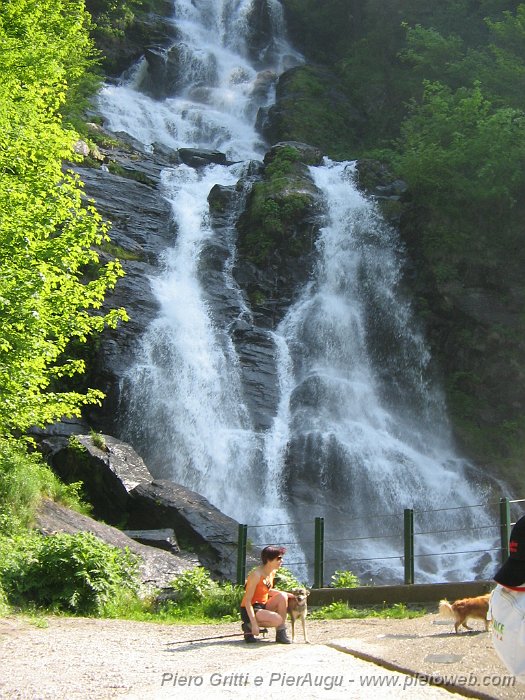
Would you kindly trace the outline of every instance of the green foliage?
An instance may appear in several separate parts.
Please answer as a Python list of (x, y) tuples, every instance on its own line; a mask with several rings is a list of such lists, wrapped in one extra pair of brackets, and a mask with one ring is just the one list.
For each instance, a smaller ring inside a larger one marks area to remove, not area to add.
[(21, 441), (7, 440), (0, 437), (0, 535), (7, 535), (12, 534), (30, 525), (37, 506), (43, 496), (60, 501), (66, 505), (81, 510), (85, 510), (81, 504), (78, 495), (80, 484), (76, 483), (66, 486), (56, 477), (38, 453), (28, 453), (27, 445)]
[(265, 175), (269, 180), (274, 181), (292, 175), (295, 171), (294, 165), (300, 161), (300, 155), (297, 149), (292, 146), (287, 145), (277, 150), (273, 159), (265, 168)]
[(116, 244), (106, 241), (99, 246), (100, 251), (112, 257), (120, 260), (135, 261), (144, 260), (145, 255), (132, 251), (128, 250)]
[(7, 595), (4, 591), (0, 581), (0, 618), (5, 616), (9, 614), (11, 610), (8, 602)]
[(342, 570), (336, 570), (331, 577), (331, 586), (335, 588), (355, 588), (360, 586), (360, 582), (357, 576), (350, 571)]
[(347, 619), (359, 619), (371, 617), (385, 619), (409, 619), (422, 616), (427, 613), (425, 609), (409, 609), (402, 603), (397, 603), (391, 606), (353, 608), (343, 601), (338, 601), (311, 611), (308, 616), (312, 619), (330, 620)]
[(433, 28), (425, 28), (418, 24), (415, 28), (407, 27), (406, 46), (400, 52), (400, 58), (410, 65), (412, 74), (422, 80), (442, 80), (446, 77), (453, 80), (457, 72), (457, 64), (463, 61), (465, 54), (464, 41), (458, 35), (444, 36)]
[(210, 619), (217, 619), (234, 621), (239, 619), (239, 610), (244, 591), (243, 587), (234, 585), (228, 582), (225, 582), (210, 590), (205, 597), (203, 602), (202, 609), (204, 616)]
[(238, 620), (240, 603), (244, 592), (243, 587), (234, 585), (228, 582), (220, 583), (212, 580), (208, 571), (202, 567), (196, 567), (177, 576), (172, 584), (176, 594), (176, 600), (163, 603), (158, 610), (158, 614), (162, 619), (192, 622), (200, 622), (220, 619), (226, 621)]
[(83, 455), (87, 453), (87, 447), (82, 443), (77, 435), (71, 435), (68, 441), (68, 447), (79, 455)]
[(295, 140), (315, 146), (334, 159), (343, 159), (354, 157), (360, 145), (360, 136), (358, 127), (360, 120), (353, 103), (342, 90), (336, 75), (331, 71), (310, 66), (300, 66), (285, 74), (280, 80), (279, 112), (276, 120), (277, 132), (268, 134), (270, 141)]
[(398, 156), (393, 162), (399, 174), (408, 184), (414, 198), (425, 213), (418, 244), (435, 280), (441, 285), (458, 278), (462, 267), (475, 261), (487, 268), (508, 253), (509, 246), (521, 256), (521, 244), (516, 245), (513, 226), (501, 227), (502, 218), (511, 221), (509, 216), (519, 201), (525, 184), (525, 114), (513, 108), (494, 107), (483, 95), (480, 87), (452, 89), (438, 83), (426, 83), (422, 104), (413, 104), (411, 115), (403, 124)]
[(285, 567), (281, 567), (275, 572), (274, 585), (278, 590), (289, 591), (295, 588), (302, 587), (305, 585), (300, 582), (290, 570)]
[(284, 147), (277, 151), (272, 161), (266, 167), (264, 181), (255, 184), (250, 195), (247, 212), (240, 223), (240, 228), (245, 234), (240, 244), (247, 258), (257, 263), (264, 263), (274, 250), (278, 249), (293, 255), (299, 255), (307, 250), (310, 242), (297, 234), (296, 225), (312, 207), (311, 195), (304, 193), (304, 182), (296, 167), (299, 157), (298, 151), (292, 147)]
[(86, 0), (86, 7), (93, 18), (94, 22), (94, 35), (99, 38), (106, 37), (124, 37), (125, 30), (133, 23), (137, 12), (145, 8), (149, 8), (154, 4), (154, 0), (126, 0), (122, 1), (110, 0)]
[[(72, 171), (62, 171), (63, 159), (75, 160), (72, 146), (77, 135), (63, 126), (60, 110), (67, 105), (68, 95), (86, 73), (92, 50), (86, 27), (87, 19), (81, 0), (14, 0), (3, 5), (0, 11), (0, 41), (2, 45), (3, 67), (0, 88), (0, 280), (0, 377), (0, 435), (26, 430), (30, 425), (43, 425), (65, 415), (79, 415), (81, 405), (101, 401), (101, 392), (89, 389), (85, 394), (60, 390), (60, 380), (84, 371), (84, 361), (67, 358), (68, 345), (77, 339), (83, 342), (107, 325), (113, 326), (126, 315), (120, 309), (103, 316), (100, 311), (105, 292), (115, 284), (122, 271), (115, 261), (99, 267), (95, 246), (107, 238), (106, 227), (93, 207), (83, 205), (81, 183)], [(97, 265), (97, 275), (86, 281), (82, 276), (87, 265)]]
[(331, 62), (344, 50), (349, 40), (354, 39), (356, 35), (355, 14), (352, 6), (356, 4), (347, 0), (325, 0), (321, 3), (317, 0), (283, 0), (289, 29), (295, 44), (305, 50), (317, 60)]
[(164, 621), (157, 616), (153, 610), (152, 602), (150, 597), (145, 597), (134, 588), (124, 587), (116, 587), (108, 597), (103, 601), (98, 616), (111, 619), (124, 619), (142, 621)]
[(427, 83), (421, 105), (413, 105), (412, 113), (403, 125), (399, 157), (397, 161), (398, 171), (407, 181), (412, 191), (432, 209), (457, 211), (459, 204), (466, 202), (486, 212), (512, 207), (525, 180), (523, 157), (525, 153), (525, 114), (510, 108), (494, 108), (483, 95), (480, 87), (461, 88), (454, 92), (440, 83)]
[[(12, 99), (26, 104), (45, 103), (51, 112), (77, 115), (87, 103), (86, 98), (98, 88), (100, 81), (96, 73), (97, 54), (89, 35), (91, 27), (89, 14), (85, 10), (83, 0), (11, 0), (2, 5), (0, 12), (0, 39), (2, 46), (2, 65), (3, 87)], [(16, 93), (10, 94), (14, 79), (17, 89)]]
[(114, 162), (110, 162), (108, 166), (109, 171), (114, 174), (118, 175), (149, 186), (154, 186), (155, 182), (144, 173), (140, 171), (124, 167)]
[(94, 446), (103, 451), (107, 451), (107, 447), (105, 441), (104, 436), (91, 428), (90, 433), (91, 440)]
[(216, 586), (209, 573), (205, 568), (200, 566), (184, 572), (176, 577), (171, 585), (178, 594), (178, 601), (183, 604), (193, 603), (202, 601), (207, 593)]
[(11, 540), (3, 539), (0, 564), (1, 582), (12, 604), (21, 605), (31, 603), (56, 610), (73, 612), (77, 614), (101, 614), (106, 603), (122, 589), (136, 592), (138, 588), (136, 556), (106, 544), (90, 533), (68, 534), (61, 533), (47, 537), (34, 534), (16, 537)]

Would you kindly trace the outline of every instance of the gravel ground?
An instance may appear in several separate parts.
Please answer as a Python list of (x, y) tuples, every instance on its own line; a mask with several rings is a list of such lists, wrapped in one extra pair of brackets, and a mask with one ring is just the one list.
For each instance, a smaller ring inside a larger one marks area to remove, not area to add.
[(481, 698), (525, 699), (525, 686), (514, 686), (492, 650), (489, 634), (479, 631), (454, 635), (452, 627), (442, 625), (435, 614), (412, 620), (388, 620), (308, 621), (310, 645), (303, 644), (301, 631), (294, 645), (273, 644), (274, 631), (258, 644), (246, 645), (239, 634), (239, 624), (195, 626), (165, 625), (114, 620), (48, 617), (43, 628), (19, 617), (0, 618), (0, 698), (38, 700), (127, 698), (131, 700), (162, 698), (265, 698), (269, 695), (295, 700), (343, 698), (401, 698), (405, 700), (451, 698), (450, 693), (441, 687), (428, 684), (428, 677), (447, 678), (455, 692)]

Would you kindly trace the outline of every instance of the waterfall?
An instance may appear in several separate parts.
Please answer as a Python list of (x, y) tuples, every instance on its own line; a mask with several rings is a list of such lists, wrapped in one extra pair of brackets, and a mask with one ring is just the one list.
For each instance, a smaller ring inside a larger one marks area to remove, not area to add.
[(147, 146), (159, 143), (170, 148), (193, 147), (221, 150), (233, 164), (194, 169), (184, 165), (164, 171), (162, 179), (163, 194), (171, 203), (178, 234), (173, 246), (164, 253), (159, 274), (150, 281), (160, 308), (158, 318), (145, 330), (134, 364), (123, 381), (127, 405), (125, 435), (147, 459), (148, 466), (157, 477), (170, 478), (202, 493), (223, 511), (243, 521), (254, 521), (253, 502), (258, 499), (264, 477), (260, 462), (264, 438), (253, 430), (243, 401), (239, 364), (228, 330), (238, 320), (251, 315), (230, 273), (235, 255), (235, 230), (232, 224), (221, 243), (228, 252), (220, 274), (223, 288), (229, 290), (227, 310), (217, 322), (207, 285), (210, 274), (203, 261), (207, 246), (218, 241), (210, 225), (207, 196), (214, 185), (234, 186), (252, 159), (261, 159), (266, 146), (252, 124), (257, 108), (273, 95), (261, 89), (261, 78), (299, 60), (298, 54), (286, 43), (281, 3), (270, 1), (271, 40), (253, 61), (249, 59), (250, 16), (255, 0), (177, 0), (174, 4), (177, 40), (167, 55), (178, 58), (177, 93), (160, 102), (148, 96), (147, 66), (144, 61), (135, 67), (127, 84), (104, 87), (99, 96), (99, 108), (110, 130), (126, 132)]
[[(250, 161), (261, 160), (266, 147), (253, 125), (256, 109), (272, 101), (271, 76), (302, 59), (287, 43), (281, 3), (268, 0), (267, 32), (254, 38), (249, 19), (257, 0), (175, 0), (174, 7), (175, 44), (166, 53), (166, 71), (177, 62), (169, 93), (161, 100), (151, 98), (152, 84), (145, 60), (140, 61), (124, 84), (103, 87), (98, 106), (112, 132), (126, 132), (149, 148), (158, 143), (173, 149), (189, 147), (221, 150), (230, 164), (194, 168), (179, 164), (162, 173), (163, 194), (171, 204), (177, 234), (172, 247), (164, 251), (158, 274), (150, 280), (160, 311), (140, 340), (135, 361), (123, 379), (126, 410), (124, 434), (145, 458), (155, 476), (174, 480), (202, 493), (216, 506), (241, 522), (260, 525), (299, 521), (256, 537), (281, 542), (298, 536), (311, 541), (312, 515), (324, 515), (333, 537), (327, 553), (327, 569), (351, 568), (378, 581), (400, 577), (399, 546), (390, 539), (399, 536), (403, 508), (413, 507), (421, 511), (481, 503), (482, 494), (470, 485), (472, 469), (454, 453), (442, 398), (432, 379), (430, 357), (401, 288), (402, 253), (396, 233), (383, 223), (374, 206), (355, 189), (352, 164), (328, 162), (310, 171), (327, 202), (328, 219), (317, 244), (318, 263), (311, 280), (275, 331), (263, 330), (268, 346), (275, 349), (279, 397), (267, 429), (255, 429), (245, 402), (241, 366), (231, 334), (237, 322), (253, 323), (251, 311), (231, 273), (236, 254), (235, 220), (243, 203), (242, 190), (233, 195), (230, 225), (217, 232), (212, 228), (207, 197), (216, 184), (235, 192), (235, 184), (248, 171)], [(481, 569), (479, 553), (458, 560), (443, 554), (422, 565), (427, 580), (468, 577)], [(458, 510), (458, 529), (486, 523), (486, 516)], [(458, 549), (431, 537), (421, 544), (421, 554)], [(306, 574), (304, 547), (293, 544), (289, 551)], [(213, 247), (220, 247), (223, 260), (208, 263)], [(477, 549), (489, 549), (489, 541), (482, 535)], [(375, 540), (356, 541), (357, 534), (374, 536)], [(436, 528), (422, 515), (421, 526)]]
[[(423, 558), (418, 563), (431, 580), (434, 573), (447, 577), (475, 575), (481, 553), (493, 546), (484, 528), (490, 525), (485, 513), (460, 509), (484, 501), (484, 491), (471, 484), (470, 466), (455, 454), (442, 397), (431, 377), (430, 356), (401, 287), (403, 256), (397, 233), (382, 220), (375, 204), (361, 195), (354, 183), (354, 164), (326, 162), (323, 166), (310, 168), (315, 182), (326, 198), (329, 220), (317, 241), (318, 263), (312, 280), (276, 330), (288, 350), (288, 361), (281, 363), (281, 386), (285, 387), (272, 436), (267, 441), (274, 453), (281, 436), (280, 460), (267, 460), (275, 468), (269, 479), (280, 483), (280, 492), (300, 523), (308, 512), (324, 515), (332, 543), (328, 548), (327, 560), (336, 563), (352, 558), (361, 573), (373, 579), (391, 578), (393, 569), (401, 566), (399, 556), (404, 508), (417, 510), (419, 531), (458, 530), (458, 534), (444, 544), (440, 535), (419, 539), (417, 554)], [(462, 557), (460, 567), (453, 556), (424, 561), (424, 555), (467, 548), (475, 552)], [(446, 509), (436, 515), (428, 513), (437, 506)], [(463, 530), (476, 527), (474, 535)]]

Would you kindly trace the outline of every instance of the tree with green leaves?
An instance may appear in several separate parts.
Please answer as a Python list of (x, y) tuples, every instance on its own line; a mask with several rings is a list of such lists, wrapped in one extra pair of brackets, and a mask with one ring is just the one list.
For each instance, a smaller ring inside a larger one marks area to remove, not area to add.
[(397, 172), (408, 182), (413, 198), (426, 212), (426, 222), (421, 231), (421, 245), (426, 257), (434, 266), (434, 272), (440, 276), (457, 276), (454, 262), (498, 252), (498, 257), (510, 244), (515, 232), (511, 226), (501, 227), (501, 220), (510, 224), (512, 214), (520, 200), (525, 182), (525, 113), (510, 107), (495, 107), (483, 94), (479, 85), (453, 90), (439, 83), (426, 83), (422, 104), (414, 103), (410, 115), (403, 124), (396, 165)]
[(63, 379), (84, 371), (84, 363), (67, 355), (72, 342), (85, 342), (95, 333), (125, 317), (125, 311), (117, 310), (105, 315), (100, 311), (106, 291), (114, 285), (122, 272), (117, 261), (101, 267), (95, 247), (107, 237), (107, 228), (93, 206), (84, 201), (81, 183), (73, 171), (64, 167), (64, 163), (75, 160), (73, 145), (79, 137), (63, 123), (61, 111), (89, 69), (94, 54), (88, 32), (90, 16), (85, 12), (83, 0), (8, 0), (0, 7), (0, 47), (3, 67), (0, 93), (0, 436), (27, 430), (32, 425), (43, 425), (66, 415), (78, 415), (83, 404), (100, 401), (102, 393), (90, 389), (84, 394), (64, 389)]

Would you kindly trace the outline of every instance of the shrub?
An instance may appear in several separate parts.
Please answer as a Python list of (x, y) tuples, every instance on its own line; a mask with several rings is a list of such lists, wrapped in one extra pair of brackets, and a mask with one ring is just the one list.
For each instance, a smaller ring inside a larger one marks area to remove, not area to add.
[(212, 580), (208, 571), (202, 567), (197, 567), (178, 575), (171, 585), (176, 592), (176, 600), (169, 600), (160, 604), (157, 608), (158, 614), (162, 619), (171, 620), (183, 620), (195, 623), (220, 619), (226, 621), (234, 621), (240, 618), (239, 608), (244, 591), (242, 587), (228, 582), (220, 583)]
[(107, 451), (107, 447), (105, 441), (104, 435), (101, 434), (92, 429), (91, 428), (90, 433), (91, 440), (94, 446), (103, 451)]
[(275, 588), (280, 590), (287, 591), (291, 590), (295, 588), (302, 587), (303, 585), (295, 576), (290, 570), (284, 567), (282, 567), (276, 571), (274, 582)]
[(189, 604), (203, 601), (206, 595), (218, 585), (212, 580), (208, 571), (203, 567), (195, 567), (195, 568), (184, 572), (175, 578), (171, 585), (178, 594), (178, 602), (181, 604)]
[(101, 614), (106, 603), (122, 589), (138, 591), (137, 560), (133, 555), (105, 543), (90, 533), (80, 533), (73, 535), (60, 533), (49, 537), (33, 534), (17, 537), (5, 549), (0, 561), (1, 581), (11, 603), (23, 604), (31, 602), (44, 607), (81, 614)]
[(209, 589), (203, 602), (202, 610), (205, 616), (211, 618), (217, 618), (235, 620), (239, 619), (239, 611), (240, 605), (244, 592), (244, 588), (230, 583), (219, 584), (216, 588)]
[(360, 586), (360, 582), (357, 576), (350, 571), (340, 570), (336, 570), (331, 578), (331, 586), (335, 588), (355, 588)]
[(25, 443), (11, 439), (0, 439), (0, 534), (9, 534), (29, 525), (34, 515), (35, 509), (43, 496), (48, 496), (78, 510), (86, 510), (81, 504), (78, 494), (80, 484), (76, 483), (68, 486), (64, 485), (45, 463), (40, 455), (36, 453), (29, 453)]

